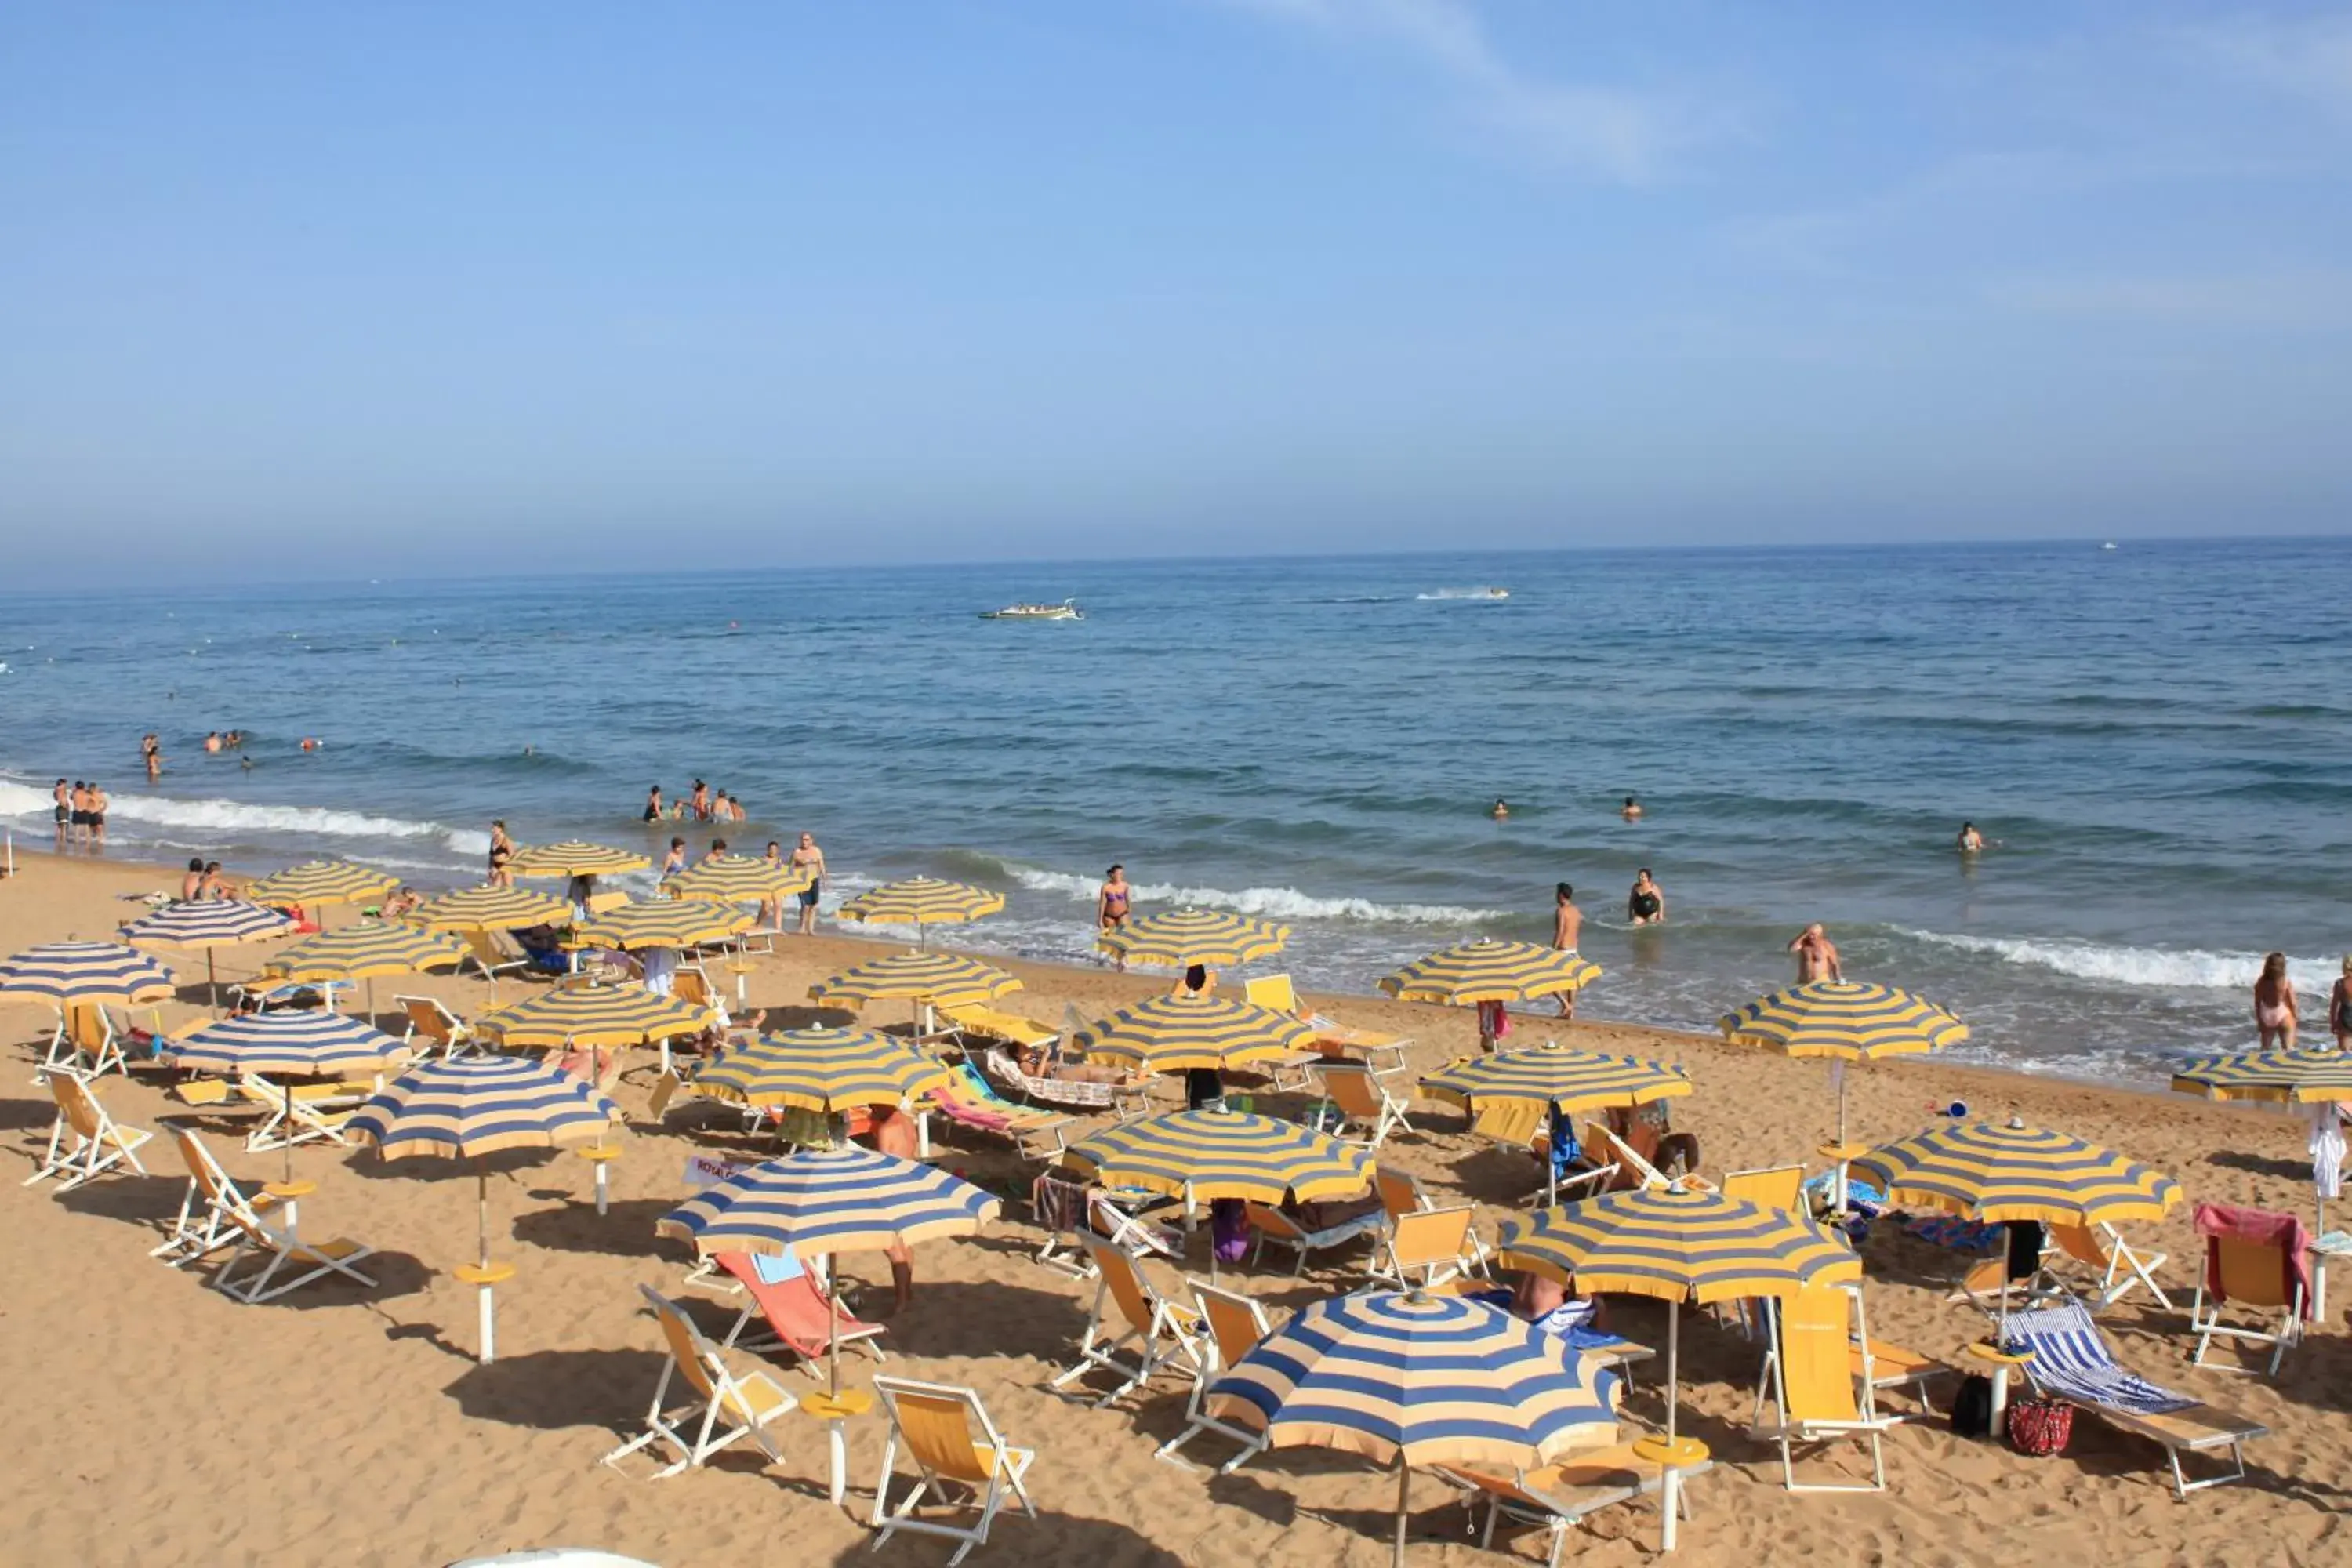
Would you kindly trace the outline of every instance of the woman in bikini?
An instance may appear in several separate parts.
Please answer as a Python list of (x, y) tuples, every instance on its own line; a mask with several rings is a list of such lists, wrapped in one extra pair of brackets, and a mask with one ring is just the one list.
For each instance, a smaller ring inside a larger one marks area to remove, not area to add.
[(515, 852), (515, 846), (508, 835), (503, 820), (494, 820), (491, 825), (488, 863), (487, 885), (496, 888), (510, 888), (513, 884), (513, 876), (508, 866)]
[(1098, 889), (1097, 918), (1099, 930), (1106, 932), (1114, 931), (1123, 928), (1129, 915), (1132, 889), (1125, 878), (1123, 864), (1114, 864), (1108, 868), (1105, 881)]
[(2254, 986), (2253, 1001), (2260, 1048), (2294, 1048), (2298, 1021), (2295, 993), (2288, 973), (2285, 954), (2274, 951), (2266, 956), (2262, 973)]

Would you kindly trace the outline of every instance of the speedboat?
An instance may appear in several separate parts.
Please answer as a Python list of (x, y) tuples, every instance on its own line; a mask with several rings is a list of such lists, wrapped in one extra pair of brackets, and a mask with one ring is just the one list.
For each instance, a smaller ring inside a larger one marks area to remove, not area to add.
[(1076, 621), (1084, 619), (1083, 612), (1072, 601), (1066, 599), (1058, 604), (1018, 603), (994, 610), (980, 613), (980, 618), (1032, 621)]

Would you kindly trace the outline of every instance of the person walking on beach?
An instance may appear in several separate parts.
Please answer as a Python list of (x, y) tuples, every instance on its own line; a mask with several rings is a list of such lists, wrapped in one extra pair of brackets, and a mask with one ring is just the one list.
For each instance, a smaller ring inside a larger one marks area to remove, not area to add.
[[(782, 906), (781, 895), (772, 890), (761, 898), (759, 907), (759, 920), (761, 926), (771, 931), (781, 931), (782, 928)], [(771, 840), (766, 844), (761, 863), (773, 870), (782, 871), (786, 864), (781, 849), (780, 841)]]
[[(1132, 889), (1125, 878), (1123, 864), (1115, 863), (1108, 868), (1105, 880), (1097, 891), (1097, 919), (1098, 933), (1107, 934), (1123, 930), (1131, 910)], [(1123, 972), (1125, 965), (1124, 954), (1118, 954), (1115, 967)]]
[(493, 888), (512, 888), (514, 879), (509, 865), (515, 852), (515, 847), (509, 836), (504, 820), (494, 820), (490, 826), (490, 840), (487, 859), (487, 885)]
[(814, 935), (815, 923), (825, 870), (824, 856), (811, 833), (802, 832), (791, 858), (793, 868), (810, 876), (809, 886), (799, 894), (799, 934)]
[(1796, 955), (1798, 984), (1806, 984), (1817, 981), (1839, 982), (1843, 980), (1840, 954), (1819, 921), (1811, 924), (1788, 944), (1787, 951)]
[[(1550, 946), (1572, 957), (1578, 957), (1582, 913), (1573, 901), (1573, 889), (1570, 883), (1563, 881), (1556, 885), (1555, 925)], [(1575, 993), (1570, 990), (1559, 993), (1559, 1016), (1565, 1019), (1574, 1016)]]
[(1641, 926), (1664, 923), (1665, 908), (1662, 890), (1654, 881), (1650, 868), (1641, 868), (1629, 894), (1627, 917), (1633, 925)]
[(2262, 972), (2253, 989), (2253, 1005), (2260, 1048), (2294, 1049), (2299, 1022), (2296, 994), (2288, 974), (2286, 955), (2273, 952), (2266, 955)]
[(649, 788), (648, 795), (642, 820), (647, 823), (655, 823), (663, 819), (664, 809), (660, 787), (656, 784)]

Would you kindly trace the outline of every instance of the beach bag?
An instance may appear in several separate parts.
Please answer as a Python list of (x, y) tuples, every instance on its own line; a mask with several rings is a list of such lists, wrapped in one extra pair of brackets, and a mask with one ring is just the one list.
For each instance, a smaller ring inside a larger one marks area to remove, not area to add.
[(2071, 1437), (2073, 1408), (2058, 1400), (2029, 1395), (2011, 1403), (2007, 1413), (2008, 1436), (2011, 1447), (2018, 1453), (2032, 1457), (2053, 1457), (2063, 1453)]
[(1990, 1436), (1992, 1394), (1990, 1379), (1985, 1375), (1971, 1373), (1963, 1377), (1953, 1398), (1949, 1413), (1950, 1427), (1957, 1436), (1981, 1439)]

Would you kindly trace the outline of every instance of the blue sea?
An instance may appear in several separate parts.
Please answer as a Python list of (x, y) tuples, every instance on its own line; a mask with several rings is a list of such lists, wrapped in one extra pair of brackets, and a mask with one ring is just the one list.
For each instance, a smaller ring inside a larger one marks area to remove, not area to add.
[[(673, 830), (637, 820), (647, 784), (679, 794), (698, 777), (743, 798), (752, 820), (719, 830), (740, 847), (814, 831), (845, 890), (921, 871), (1003, 889), (1007, 911), (950, 940), (1041, 958), (1088, 963), (1092, 891), (1110, 861), (1125, 861), (1145, 908), (1188, 903), (1277, 917), (1297, 929), (1284, 965), (1310, 985), (1364, 991), (1395, 963), (1473, 932), (1544, 939), (1554, 882), (1570, 880), (1590, 916), (1584, 951), (1607, 971), (1580, 1004), (1586, 1015), (1696, 1028), (1790, 975), (1783, 944), (1805, 921), (1827, 921), (1852, 976), (1903, 984), (1958, 1009), (1974, 1028), (1964, 1056), (2045, 1072), (2152, 1081), (2182, 1052), (2251, 1044), (2249, 988), (2263, 952), (2287, 951), (2315, 1025), (2352, 929), (2352, 541), (1578, 552), (636, 574), (0, 598), (0, 816), (23, 842), (46, 843), (50, 779), (96, 776), (113, 792), (112, 855), (218, 858), (248, 873), (323, 853), (383, 863), (427, 888), (475, 880), (494, 816), (525, 842), (577, 836), (656, 851)], [(1665, 928), (1630, 930), (1624, 893), (1640, 866), (1653, 867), (1671, 902)], [(1083, 622), (1016, 625), (975, 614), (1013, 599), (1079, 601)], [(207, 730), (243, 728), (250, 766), (201, 750)], [(136, 748), (144, 731), (162, 733), (168, 771), (147, 784)], [(1952, 848), (1963, 818), (1994, 842), (1972, 862)]]

